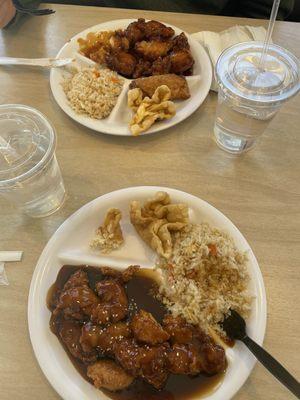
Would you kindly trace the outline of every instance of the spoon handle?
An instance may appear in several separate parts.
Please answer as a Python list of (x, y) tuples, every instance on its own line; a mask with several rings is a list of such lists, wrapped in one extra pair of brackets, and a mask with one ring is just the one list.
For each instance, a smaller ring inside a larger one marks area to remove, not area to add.
[(289, 372), (264, 349), (250, 338), (251, 337), (246, 336), (242, 341), (263, 365), (284, 385), (300, 400), (300, 384)]

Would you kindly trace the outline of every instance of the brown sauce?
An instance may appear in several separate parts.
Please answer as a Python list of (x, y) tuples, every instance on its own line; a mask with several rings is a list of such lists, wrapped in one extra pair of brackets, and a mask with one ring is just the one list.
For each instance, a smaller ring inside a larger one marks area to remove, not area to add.
[[(190, 400), (197, 399), (213, 392), (221, 383), (224, 377), (224, 372), (211, 376), (201, 375), (194, 377), (170, 374), (167, 384), (163, 390), (158, 390), (140, 379), (136, 379), (134, 383), (127, 389), (117, 392), (111, 392), (106, 390), (102, 390), (108, 397), (114, 400)], [(131, 314), (141, 308), (151, 313), (160, 323), (167, 312), (167, 310), (153, 295), (157, 286), (155, 279), (149, 274), (148, 270), (141, 269), (126, 285), (126, 290), (130, 304), (129, 308)], [(99, 268), (87, 266), (63, 266), (59, 272), (56, 281), (50, 288), (47, 295), (47, 305), (50, 311), (54, 310), (53, 301), (59, 294), (65, 283), (73, 273), (80, 269), (84, 269), (88, 273), (90, 287), (95, 288), (95, 283), (103, 278), (103, 276)], [(77, 371), (81, 374), (83, 378), (90, 382), (92, 381), (87, 377), (87, 366), (79, 360), (72, 356), (57, 334), (56, 325), (60, 321), (53, 322), (51, 317), (50, 324), (50, 328), (57, 337)]]

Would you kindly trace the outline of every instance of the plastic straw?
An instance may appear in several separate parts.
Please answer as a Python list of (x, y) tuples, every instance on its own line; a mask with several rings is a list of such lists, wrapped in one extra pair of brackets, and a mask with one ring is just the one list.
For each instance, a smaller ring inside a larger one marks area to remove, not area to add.
[(279, 7), (280, 3), (280, 0), (274, 0), (270, 16), (270, 18), (266, 35), (264, 42), (263, 48), (259, 63), (259, 67), (263, 69), (264, 69), (264, 65), (267, 52), (268, 52), (269, 46), (273, 31), (278, 12)]

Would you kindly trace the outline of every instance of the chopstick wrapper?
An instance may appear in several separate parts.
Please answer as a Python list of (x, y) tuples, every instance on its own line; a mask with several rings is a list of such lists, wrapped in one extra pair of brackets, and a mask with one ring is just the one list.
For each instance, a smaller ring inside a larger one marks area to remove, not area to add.
[(23, 252), (21, 251), (0, 251), (0, 262), (11, 262), (20, 261), (22, 257)]
[[(250, 41), (258, 41), (263, 42), (265, 38), (266, 33), (266, 29), (264, 27), (244, 26), (234, 26), (219, 33), (208, 31), (204, 31), (195, 33), (191, 35), (194, 39), (198, 41), (205, 49), (209, 56), (212, 64), (213, 70), (219, 56), (223, 50), (233, 45), (241, 42)], [(213, 73), (213, 78), (211, 88), (211, 90), (218, 92), (218, 86)]]
[(5, 286), (9, 285), (9, 281), (8, 281), (4, 266), (4, 262), (12, 262), (21, 261), (23, 252), (21, 251), (0, 251), (0, 285), (5, 285)]

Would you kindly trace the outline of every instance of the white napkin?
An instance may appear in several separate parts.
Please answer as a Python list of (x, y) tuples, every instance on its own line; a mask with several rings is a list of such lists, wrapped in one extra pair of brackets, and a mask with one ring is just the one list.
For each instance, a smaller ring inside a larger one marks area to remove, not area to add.
[[(266, 33), (266, 29), (264, 27), (244, 26), (234, 26), (219, 33), (208, 31), (204, 31), (195, 33), (191, 35), (194, 39), (200, 42), (207, 52), (210, 58), (213, 68), (214, 68), (217, 60), (221, 52), (226, 48), (240, 42), (249, 41), (264, 41)], [(211, 87), (211, 90), (217, 91), (218, 90), (214, 75), (213, 73), (213, 79)]]

